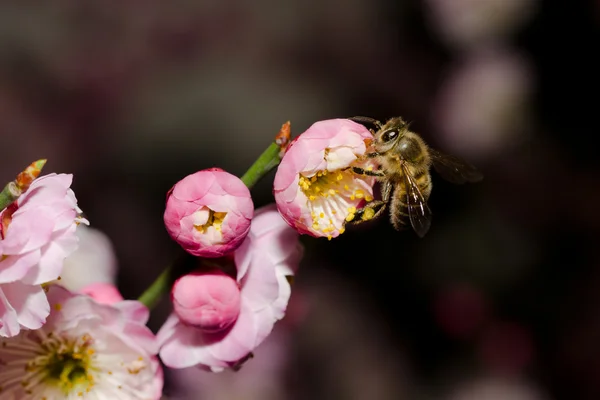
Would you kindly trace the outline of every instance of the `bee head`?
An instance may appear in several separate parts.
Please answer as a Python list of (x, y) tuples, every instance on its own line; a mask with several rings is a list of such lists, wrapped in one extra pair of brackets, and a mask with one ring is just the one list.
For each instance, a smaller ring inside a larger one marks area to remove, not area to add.
[(384, 153), (392, 149), (405, 134), (408, 129), (408, 124), (402, 118), (393, 118), (384, 125), (382, 127), (375, 135), (373, 145), (376, 151), (380, 153)]

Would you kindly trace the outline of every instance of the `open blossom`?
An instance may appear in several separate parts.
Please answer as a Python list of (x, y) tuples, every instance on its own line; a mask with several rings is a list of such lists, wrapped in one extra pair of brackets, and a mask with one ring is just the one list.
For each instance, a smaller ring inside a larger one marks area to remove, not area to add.
[(372, 200), (374, 179), (353, 172), (350, 166), (360, 166), (367, 169), (373, 165), (358, 158), (366, 153), (367, 146), (365, 142), (373, 138), (371, 132), (362, 125), (346, 119), (335, 119), (317, 122), (292, 142), (280, 163), (275, 176), (273, 190), (278, 209), (285, 221), (301, 233), (319, 237), (333, 238), (344, 232), (346, 222), (352, 219), (357, 209), (366, 201)]
[(77, 249), (78, 239), (75, 233), (78, 224), (88, 222), (79, 216), (81, 212), (74, 194), (70, 187), (73, 175), (61, 174), (50, 174), (34, 180), (28, 190), (15, 202), (1, 212), (0, 268), (0, 336), (15, 336), (22, 328), (37, 329), (43, 324), (50, 311), (44, 290), (40, 285), (57, 279), (62, 269), (65, 258)]
[[(222, 271), (229, 274), (236, 281), (239, 294), (235, 293), (236, 287), (223, 280), (219, 285), (225, 293), (208, 293), (208, 285), (196, 284), (204, 288), (196, 298), (198, 308), (206, 307), (209, 311), (197, 314), (195, 322), (184, 316), (187, 322), (181, 321), (176, 312), (172, 314), (158, 332), (157, 339), (160, 345), (160, 356), (165, 365), (174, 368), (184, 368), (192, 366), (200, 366), (216, 372), (227, 368), (240, 366), (272, 331), (274, 324), (284, 316), (291, 293), (288, 277), (293, 276), (299, 264), (302, 252), (297, 233), (283, 221), (274, 206), (270, 205), (257, 210), (248, 235), (242, 244), (234, 253), (232, 269), (225, 266)], [(189, 313), (192, 295), (191, 291), (186, 297)], [(214, 282), (214, 276), (206, 273), (205, 278)], [(239, 304), (239, 311), (230, 306)], [(202, 279), (203, 275), (198, 273), (196, 280)], [(215, 261), (225, 262), (224, 258)]]
[(172, 383), (170, 393), (173, 399), (184, 400), (195, 400), (199, 399), (222, 400), (236, 399), (253, 400), (278, 400), (291, 398), (290, 388), (286, 384), (285, 375), (291, 364), (295, 347), (297, 329), (310, 315), (310, 306), (307, 295), (300, 287), (294, 287), (294, 296), (290, 298), (285, 317), (279, 322), (277, 327), (267, 336), (258, 349), (255, 357), (240, 370), (234, 369), (226, 370), (218, 374), (207, 374), (203, 368), (193, 368), (171, 369), (169, 374)]
[(218, 374), (209, 374), (199, 368), (172, 369), (169, 374), (173, 382), (171, 395), (173, 399), (182, 400), (196, 400), (200, 399), (223, 400), (241, 399), (246, 400), (277, 400), (288, 399), (292, 397), (286, 384), (285, 375), (294, 351), (293, 336), (284, 329), (275, 329), (260, 346), (260, 354), (240, 371), (228, 370)]
[(64, 260), (63, 269), (60, 275), (60, 285), (72, 291), (78, 291), (82, 288), (89, 285), (102, 282), (107, 284), (114, 283), (117, 275), (117, 260), (112, 243), (106, 234), (99, 230), (85, 225), (79, 225), (76, 232), (79, 239), (79, 245), (76, 251)]
[(124, 399), (157, 400), (161, 396), (163, 381), (162, 370), (156, 356), (156, 345), (153, 334), (146, 325), (149, 314), (147, 309), (138, 301), (123, 301), (110, 305), (98, 303), (88, 296), (74, 294), (57, 285), (50, 285), (48, 296), (52, 310), (47, 322), (40, 330), (23, 331), (17, 336), (0, 340), (0, 399)]
[(96, 229), (81, 224), (77, 229), (77, 235), (79, 239), (79, 245), (76, 251), (65, 259), (60, 279), (54, 282), (71, 291), (88, 295), (99, 303), (110, 304), (122, 301), (123, 297), (115, 285), (117, 273), (117, 258), (112, 244), (107, 235)]
[(194, 256), (209, 257), (220, 257), (233, 251), (241, 244), (248, 232), (253, 214), (253, 204), (249, 190), (239, 178), (218, 168), (211, 168), (189, 175), (177, 183), (168, 193), (164, 218), (165, 225), (169, 235), (187, 251)]

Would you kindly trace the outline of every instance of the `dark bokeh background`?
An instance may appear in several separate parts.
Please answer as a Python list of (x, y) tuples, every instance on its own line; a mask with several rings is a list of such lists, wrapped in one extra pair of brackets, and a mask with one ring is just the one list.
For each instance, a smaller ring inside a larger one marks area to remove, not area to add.
[[(351, 229), (334, 241), (302, 237), (307, 251), (295, 287), (308, 304), (305, 319), (289, 331), (281, 386), (289, 399), (600, 399), (600, 253), (597, 246), (600, 225), (596, 111), (600, 63), (594, 56), (599, 42), (600, 3), (523, 0), (301, 1), (119, 1), (0, 2), (0, 179), (7, 181), (34, 159), (48, 157), (47, 171), (74, 173), (74, 191), (92, 226), (105, 232), (113, 241), (119, 261), (119, 284), (126, 297), (136, 298), (171, 259), (176, 249), (163, 228), (164, 194), (177, 180), (200, 169), (218, 166), (240, 176), (271, 140), (283, 122), (291, 120), (293, 134), (299, 134), (317, 120), (365, 114), (380, 119), (402, 114), (433, 146), (469, 159), (485, 173), (485, 181), (473, 186), (454, 186), (435, 176), (430, 204), (435, 216), (432, 230), (422, 241), (410, 232), (396, 233), (385, 219)], [(252, 190), (256, 206), (271, 202), (272, 173)], [(156, 330), (170, 309), (164, 303), (152, 314), (151, 327)], [(168, 374), (168, 391), (177, 386)]]

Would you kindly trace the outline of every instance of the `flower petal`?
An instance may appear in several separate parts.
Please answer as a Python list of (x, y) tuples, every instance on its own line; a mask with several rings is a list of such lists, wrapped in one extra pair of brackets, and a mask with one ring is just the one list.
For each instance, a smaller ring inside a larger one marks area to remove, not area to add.
[(5, 324), (0, 330), (0, 336), (14, 336), (20, 332), (19, 325), (28, 329), (38, 329), (43, 325), (50, 312), (50, 310), (46, 295), (42, 287), (38, 285), (28, 285), (18, 282), (14, 282), (6, 285), (0, 285), (1, 296), (0, 319)]

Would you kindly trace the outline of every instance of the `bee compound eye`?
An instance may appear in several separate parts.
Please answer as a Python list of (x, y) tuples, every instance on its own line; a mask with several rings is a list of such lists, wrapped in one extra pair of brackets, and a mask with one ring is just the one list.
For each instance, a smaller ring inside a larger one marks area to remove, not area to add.
[(383, 133), (382, 137), (382, 141), (384, 142), (388, 142), (394, 140), (398, 135), (398, 131), (396, 130), (390, 130)]

